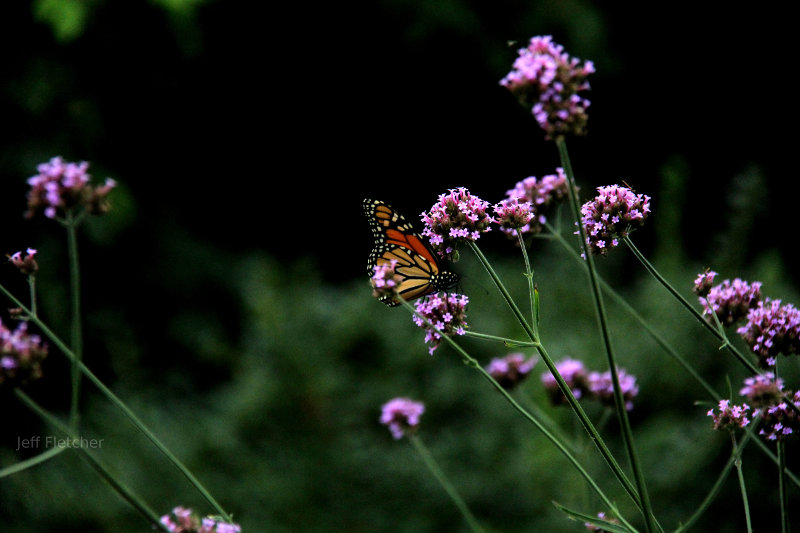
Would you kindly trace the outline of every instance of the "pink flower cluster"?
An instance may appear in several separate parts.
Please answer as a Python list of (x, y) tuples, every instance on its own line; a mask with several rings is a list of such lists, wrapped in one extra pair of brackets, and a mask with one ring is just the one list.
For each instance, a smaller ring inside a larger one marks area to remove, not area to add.
[(489, 203), (473, 195), (466, 188), (460, 187), (439, 196), (438, 201), (429, 212), (422, 212), (421, 217), (425, 225), (421, 235), (427, 236), (433, 249), (442, 257), (452, 259), (456, 256), (455, 244), (459, 241), (476, 241), (481, 234), (491, 230), (490, 225), (494, 221), (487, 211)]
[[(441, 293), (434, 294), (416, 302), (416, 312), (426, 319), (437, 329), (446, 335), (464, 335), (466, 325), (466, 306), (469, 301), (468, 296), (455, 293)], [(431, 356), (443, 339), (441, 334), (429, 326), (420, 316), (414, 315), (413, 319), (416, 324), (426, 330), (425, 343), (429, 344), (429, 352)]]
[[(749, 283), (737, 278), (732, 281), (727, 279), (709, 289), (705, 297), (700, 299), (704, 309), (704, 314), (710, 316), (714, 312), (722, 325), (726, 327), (730, 326), (747, 316), (750, 309), (756, 306), (761, 299), (761, 282)], [(707, 272), (706, 277), (717, 273)]]
[[(556, 368), (572, 392), (576, 399), (587, 398), (597, 400), (606, 405), (614, 406), (612, 377), (610, 371), (600, 372), (588, 372), (581, 361), (567, 358), (556, 364)], [(638, 395), (639, 389), (634, 376), (627, 373), (624, 369), (618, 368), (617, 374), (626, 409), (630, 411), (633, 407), (633, 399)], [(541, 375), (542, 382), (549, 394), (551, 401), (556, 405), (563, 404), (567, 401), (558, 386), (555, 378), (549, 371)]]
[(556, 174), (543, 176), (540, 180), (533, 175), (516, 183), (514, 188), (507, 191), (508, 201), (526, 202), (530, 203), (530, 216), (525, 224), (520, 227), (510, 224), (503, 224), (501, 212), (497, 212), (497, 205), (495, 209), (498, 221), (501, 225), (501, 231), (515, 238), (517, 228), (524, 234), (533, 234), (541, 232), (543, 226), (546, 222), (545, 214), (550, 207), (566, 198), (568, 194), (566, 176), (562, 168), (556, 168)]
[(381, 264), (375, 266), (373, 275), (371, 278), (371, 283), (373, 287), (373, 296), (381, 301), (394, 300), (396, 295), (400, 277), (396, 272), (397, 260), (390, 260), (392, 261)]
[(408, 398), (399, 397), (391, 400), (382, 406), (382, 410), (380, 418), (380, 423), (388, 427), (394, 439), (399, 440), (404, 436), (415, 431), (419, 423), (421, 415), (425, 412), (425, 408), (423, 403), (414, 401)]
[(633, 224), (641, 225), (650, 212), (650, 197), (642, 194), (635, 194), (628, 188), (616, 185), (597, 187), (598, 195), (591, 201), (586, 203), (581, 207), (582, 223), (586, 230), (589, 249), (592, 253), (605, 255), (609, 249), (618, 246), (620, 238), (627, 236)]
[(15, 384), (22, 384), (41, 377), (42, 373), (41, 365), (48, 353), (48, 345), (42, 341), (39, 335), (29, 334), (27, 330), (27, 322), (18, 322), (16, 329), (11, 330), (0, 322), (0, 384), (7, 382)]
[(499, 83), (508, 88), (519, 100), (522, 105), (530, 109), (548, 139), (565, 134), (584, 135), (588, 118), (587, 109), (591, 102), (579, 94), (590, 88), (587, 78), (595, 69), (592, 61), (581, 62), (565, 53), (563, 47), (553, 42), (551, 36), (536, 36), (531, 38), (527, 47), (519, 49), (511, 71)]
[(191, 509), (180, 506), (173, 508), (172, 512), (161, 517), (160, 522), (167, 527), (170, 532), (177, 533), (241, 533), (241, 528), (238, 524), (226, 523), (210, 517), (206, 517), (201, 519), (194, 514)]
[(753, 352), (759, 356), (762, 366), (774, 366), (778, 354), (788, 355), (800, 353), (800, 311), (790, 304), (781, 305), (781, 301), (768, 299), (759, 301), (756, 306), (750, 309), (747, 315), (747, 323), (736, 330)]
[(522, 353), (516, 352), (501, 358), (493, 358), (485, 369), (504, 389), (509, 390), (515, 387), (528, 376), (534, 367), (537, 361), (534, 357), (528, 358)]
[(28, 248), (25, 253), (25, 255), (20, 251), (16, 252), (9, 257), (9, 261), (23, 274), (28, 275), (33, 274), (38, 271), (38, 265), (35, 259), (36, 252), (38, 251), (32, 248)]
[(712, 408), (706, 414), (712, 418), (714, 423), (714, 429), (719, 430), (726, 429), (731, 430), (746, 427), (751, 421), (748, 417), (748, 413), (751, 408), (747, 404), (737, 405), (731, 405), (729, 400), (721, 400), (716, 408)]
[(25, 216), (30, 218), (42, 211), (47, 218), (55, 218), (74, 208), (83, 207), (91, 214), (101, 214), (108, 211), (107, 196), (116, 185), (114, 180), (107, 178), (104, 184), (99, 186), (90, 185), (90, 176), (87, 171), (89, 164), (85, 161), (80, 163), (66, 162), (60, 157), (54, 157), (48, 162), (40, 164), (37, 168), (38, 174), (28, 179), (28, 184), (32, 187), (28, 193), (28, 209)]

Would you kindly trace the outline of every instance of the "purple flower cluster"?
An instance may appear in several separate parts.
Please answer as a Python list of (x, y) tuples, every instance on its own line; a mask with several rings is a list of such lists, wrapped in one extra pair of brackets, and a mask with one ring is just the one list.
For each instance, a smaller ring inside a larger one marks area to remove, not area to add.
[(107, 200), (107, 196), (116, 185), (113, 179), (107, 178), (104, 184), (99, 186), (90, 185), (90, 176), (87, 171), (89, 164), (85, 161), (80, 163), (66, 162), (60, 157), (54, 157), (48, 162), (40, 164), (37, 168), (38, 174), (28, 179), (28, 184), (32, 187), (28, 193), (28, 209), (25, 216), (29, 219), (42, 211), (47, 218), (55, 218), (74, 208), (82, 207), (92, 214), (102, 214), (108, 211), (109, 207)]
[[(588, 372), (581, 361), (568, 358), (557, 363), (556, 368), (572, 392), (576, 399), (585, 398), (597, 400), (606, 405), (614, 406), (613, 394), (613, 385), (610, 371), (602, 372)], [(638, 395), (639, 389), (635, 377), (627, 373), (624, 369), (618, 368), (617, 373), (626, 409), (631, 411), (633, 407), (633, 399)], [(549, 394), (551, 401), (556, 405), (564, 404), (566, 400), (560, 390), (554, 377), (550, 372), (542, 373), (541, 380)]]
[(207, 517), (201, 519), (188, 508), (177, 506), (168, 514), (162, 516), (160, 522), (167, 527), (170, 532), (177, 533), (241, 533), (241, 526), (237, 524), (223, 522), (217, 518)]
[(646, 195), (633, 193), (630, 189), (616, 185), (597, 187), (598, 195), (591, 201), (586, 203), (581, 207), (582, 223), (586, 230), (588, 247), (591, 253), (605, 255), (609, 249), (618, 246), (620, 238), (626, 236), (634, 223), (641, 225), (650, 212), (650, 197)]
[(460, 241), (476, 241), (481, 234), (491, 230), (490, 225), (494, 221), (491, 216), (486, 213), (489, 203), (473, 195), (466, 188), (451, 189), (449, 193), (440, 195), (437, 202), (429, 212), (422, 212), (421, 217), (425, 225), (422, 234), (428, 237), (432, 248), (442, 257), (450, 259), (455, 258), (455, 244)]
[(708, 295), (713, 285), (714, 280), (717, 275), (717, 273), (707, 268), (704, 272), (699, 274), (695, 280), (693, 290), (694, 293), (703, 298)]
[(398, 440), (407, 434), (416, 431), (421, 416), (425, 410), (424, 404), (407, 398), (398, 397), (391, 400), (382, 406), (382, 410), (380, 418), (380, 423), (388, 427), (394, 439)]
[(7, 382), (19, 385), (38, 378), (42, 376), (41, 364), (48, 354), (48, 347), (39, 336), (27, 333), (27, 322), (19, 322), (15, 330), (11, 330), (0, 322), (0, 384)]
[(714, 271), (705, 273), (706, 281), (695, 280), (695, 293), (699, 290), (706, 291), (706, 295), (699, 298), (704, 309), (703, 313), (710, 317), (713, 311), (716, 315), (718, 320), (723, 326), (728, 327), (746, 317), (750, 309), (756, 306), (761, 299), (761, 282), (749, 283), (738, 278), (731, 281), (727, 279), (717, 285), (713, 285), (708, 289), (698, 287), (698, 282), (705, 285), (709, 284), (708, 278), (713, 279)]
[(531, 202), (522, 199), (517, 197), (502, 200), (493, 206), (495, 214), (495, 221), (500, 226), (500, 230), (509, 236), (516, 238), (519, 231), (526, 232), (525, 228), (531, 228), (529, 223), (534, 216), (533, 208)]
[(397, 293), (400, 277), (396, 272), (397, 260), (391, 260), (391, 261), (376, 265), (374, 270), (374, 274), (370, 280), (373, 287), (373, 296), (383, 301), (388, 299), (393, 301)]
[(173, 508), (172, 512), (161, 517), (161, 523), (165, 525), (170, 532), (177, 533), (241, 533), (242, 527), (238, 524), (233, 524), (210, 517), (200, 518), (192, 512), (192, 510), (181, 506)]
[(511, 71), (499, 83), (508, 88), (526, 108), (531, 108), (533, 114), (548, 139), (565, 134), (584, 135), (588, 120), (587, 109), (591, 102), (578, 94), (590, 88), (586, 77), (595, 71), (592, 61), (581, 62), (565, 53), (563, 47), (553, 42), (551, 36), (536, 36), (531, 38), (527, 47), (519, 49)]
[(748, 417), (749, 412), (753, 418), (759, 416), (761, 427), (758, 434), (766, 440), (773, 441), (783, 439), (800, 431), (800, 419), (795, 410), (784, 401), (784, 395), (788, 395), (795, 405), (800, 405), (800, 391), (794, 392), (784, 390), (783, 381), (775, 378), (774, 373), (769, 372), (743, 380), (745, 386), (738, 392), (749, 402), (739, 405), (731, 404), (730, 400), (720, 400), (718, 410), (710, 409), (707, 414), (712, 417), (715, 429), (733, 430), (747, 426), (752, 421)]
[(781, 301), (768, 299), (759, 301), (755, 307), (751, 308), (747, 314), (747, 323), (736, 330), (755, 354), (759, 356), (761, 365), (766, 367), (775, 365), (777, 354), (787, 355), (800, 353), (800, 311), (790, 304), (781, 305)]
[(712, 418), (714, 423), (714, 429), (719, 430), (725, 429), (730, 430), (746, 427), (750, 422), (748, 414), (751, 408), (747, 404), (737, 405), (730, 405), (730, 400), (720, 400), (717, 408), (710, 409), (706, 414)]
[[(415, 306), (417, 313), (426, 319), (445, 335), (464, 335), (466, 323), (466, 306), (470, 300), (467, 296), (454, 293), (447, 293), (443, 292), (431, 295), (424, 299), (417, 301)], [(413, 319), (416, 324), (426, 330), (425, 342), (429, 345), (429, 352), (431, 356), (442, 341), (441, 334), (426, 324), (424, 320), (415, 314)]]
[[(507, 191), (508, 201), (518, 199), (518, 202), (530, 202), (531, 215), (527, 222), (519, 230), (524, 234), (533, 234), (541, 232), (542, 228), (546, 221), (545, 214), (551, 206), (565, 199), (568, 194), (566, 176), (562, 168), (556, 168), (556, 174), (544, 176), (539, 180), (534, 175), (516, 183), (515, 187)], [(501, 230), (510, 236), (516, 237), (517, 226), (507, 226), (501, 223)], [(501, 213), (497, 212), (497, 205), (495, 209), (500, 224)]]
[(22, 274), (27, 275), (33, 274), (38, 271), (38, 265), (35, 259), (36, 252), (38, 251), (32, 248), (28, 248), (23, 257), (23, 253), (19, 251), (10, 256), (9, 255), (9, 260)]
[(535, 358), (528, 358), (522, 353), (510, 353), (506, 357), (492, 359), (486, 369), (486, 370), (504, 389), (508, 390), (512, 389), (527, 377), (537, 362)]

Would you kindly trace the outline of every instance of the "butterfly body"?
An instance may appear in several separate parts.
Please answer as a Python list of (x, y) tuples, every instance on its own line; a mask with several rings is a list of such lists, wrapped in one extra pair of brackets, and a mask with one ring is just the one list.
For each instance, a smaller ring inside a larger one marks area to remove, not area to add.
[[(436, 256), (424, 242), (411, 223), (389, 205), (379, 200), (364, 199), (363, 206), (374, 238), (374, 246), (369, 256), (367, 268), (369, 277), (374, 274), (376, 266), (396, 261), (395, 271), (401, 278), (397, 292), (404, 300), (409, 301), (450, 287), (458, 283), (458, 275), (441, 267)], [(397, 306), (398, 302), (389, 297), (385, 297), (380, 300), (390, 306)]]

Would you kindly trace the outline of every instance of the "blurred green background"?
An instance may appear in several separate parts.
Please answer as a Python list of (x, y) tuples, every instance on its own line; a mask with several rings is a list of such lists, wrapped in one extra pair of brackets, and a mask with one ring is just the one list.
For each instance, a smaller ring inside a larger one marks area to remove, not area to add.
[[(793, 231), (798, 184), (791, 174), (797, 117), (788, 75), (795, 50), (785, 44), (791, 19), (780, 12), (699, 6), (685, 1), (645, 10), (640, 4), (558, 1), (387, 0), (345, 3), (303, 2), (39, 0), (1, 4), (3, 85), (0, 89), (3, 254), (31, 247), (39, 249), (41, 315), (60, 335), (68, 336), (65, 238), (60, 227), (48, 220), (24, 221), (26, 180), (50, 156), (89, 161), (96, 181), (111, 175), (121, 186), (111, 194), (112, 213), (89, 221), (80, 232), (87, 363), (191, 469), (248, 532), (466, 532), (461, 517), (407, 442), (395, 442), (377, 422), (381, 403), (401, 394), (426, 402), (420, 435), (482, 523), (491, 531), (582, 531), (553, 507), (553, 501), (590, 513), (604, 510), (560, 455), (446, 346), (428, 357), (420, 331), (403, 310), (385, 308), (372, 299), (364, 273), (370, 238), (359, 205), (364, 196), (382, 198), (413, 218), (449, 187), (465, 186), (492, 203), (525, 176), (550, 174), (558, 163), (557, 152), (499, 82), (530, 35), (550, 34), (574, 56), (594, 60), (589, 135), (569, 145), (585, 200), (594, 186), (624, 181), (653, 198), (653, 215), (633, 239), (687, 298), (695, 275), (709, 266), (726, 278), (762, 280), (765, 295), (798, 304)], [(638, 377), (641, 391), (631, 416), (657, 516), (668, 529), (687, 518), (703, 498), (729, 453), (728, 437), (711, 431), (703, 393), (617, 305), (609, 304), (620, 364)], [(0, 530), (17, 532), (147, 531), (148, 525), (74, 454), (68, 454), (0, 481)], [(187, 481), (88, 383), (83, 390), (83, 434), (106, 440), (98, 455), (160, 514), (179, 504), (211, 512)], [(542, 335), (553, 358), (577, 357), (599, 371), (605, 361), (581, 266), (558, 243), (540, 240), (531, 249), (542, 302)], [(745, 373), (623, 250), (599, 262), (602, 274), (721, 391), (737, 390)], [(468, 321), (474, 331), (522, 337), (490, 282), (466, 249), (456, 267), (471, 299)], [(755, 524), (764, 532), (778, 529), (776, 470), (753, 447), (743, 458)], [(15, 450), (17, 439), (51, 432), (5, 392), (0, 468), (30, 456)], [(45, 377), (26, 388), (42, 405), (64, 414), (70, 397), (66, 359), (53, 350), (45, 365)], [(743, 521), (734, 477), (695, 531), (743, 531)], [(521, 257), (495, 233), (480, 243), (520, 299), (524, 294)], [(522, 402), (534, 402), (576, 439), (581, 434), (569, 411), (549, 407), (538, 378), (543, 364), (516, 394)], [(579, 456), (631, 517), (631, 505), (588, 444)], [(464, 346), (483, 363), (509, 352), (500, 346), (465, 339)], [(24, 280), (9, 266), (0, 281), (21, 297), (27, 292)], [(613, 421), (605, 431), (621, 462), (624, 456)], [(782, 371), (793, 389), (798, 382), (793, 360)], [(598, 406), (586, 405), (595, 421), (604, 415)], [(571, 236), (570, 221), (562, 215), (563, 234)]]

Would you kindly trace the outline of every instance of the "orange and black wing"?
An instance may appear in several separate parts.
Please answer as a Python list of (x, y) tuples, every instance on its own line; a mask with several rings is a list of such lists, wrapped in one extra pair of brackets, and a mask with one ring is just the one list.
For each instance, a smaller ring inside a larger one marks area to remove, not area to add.
[[(459, 280), (457, 274), (441, 269), (436, 257), (412, 226), (403, 216), (387, 204), (378, 200), (365, 199), (363, 205), (374, 239), (374, 246), (368, 258), (368, 275), (372, 276), (376, 266), (396, 260), (397, 264), (395, 270), (402, 278), (398, 288), (399, 294), (404, 300), (409, 301), (452, 286)], [(388, 298), (381, 298), (383, 302), (391, 307), (400, 303)]]

